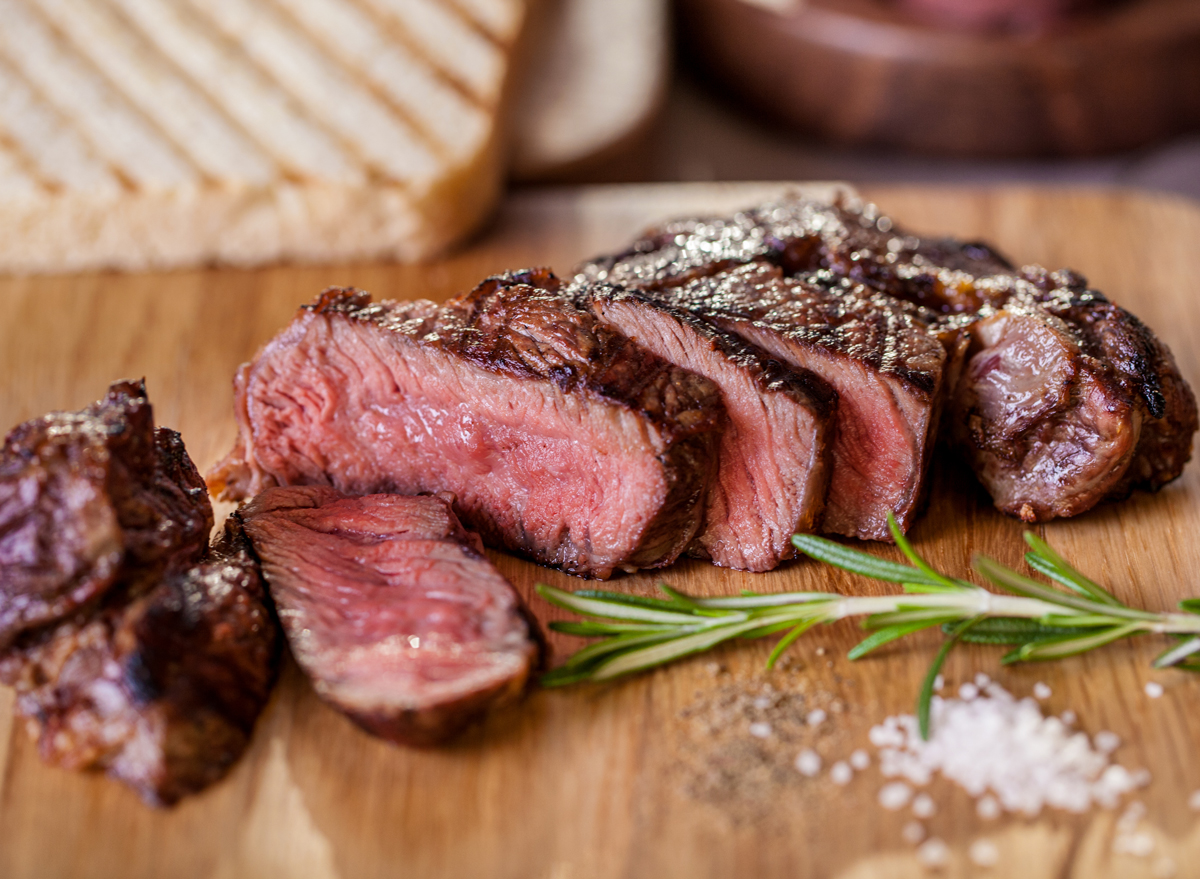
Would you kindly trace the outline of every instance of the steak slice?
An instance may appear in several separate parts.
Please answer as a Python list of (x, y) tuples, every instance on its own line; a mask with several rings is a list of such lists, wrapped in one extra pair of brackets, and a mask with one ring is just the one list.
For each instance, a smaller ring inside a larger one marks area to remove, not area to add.
[(399, 743), (426, 745), (444, 740), (495, 706), (520, 696), (540, 653), (518, 595), (483, 555), (478, 538), (464, 531), (449, 505), (453, 497), (378, 495), (350, 499), (325, 486), (269, 488), (238, 511), (258, 555), (294, 657), (313, 682), (316, 692), (368, 731)]
[(891, 540), (886, 518), (890, 511), (906, 531), (921, 505), (925, 474), (936, 433), (946, 352), (937, 336), (905, 304), (861, 288), (830, 289), (798, 279), (784, 278), (779, 268), (761, 261), (663, 290), (656, 294), (730, 332), (794, 367), (811, 371), (826, 381), (837, 393), (836, 427), (831, 474), (822, 528), (827, 532), (868, 539)]
[(9, 433), (0, 452), (0, 651), (26, 630), (55, 622), (102, 598), (116, 584), (135, 592), (155, 583), (169, 565), (186, 565), (204, 553), (214, 519), (205, 486), (174, 430), (156, 429), (143, 381), (113, 383), (104, 399), (79, 412), (56, 412), (20, 425)]
[(603, 578), (618, 570), (659, 567), (673, 562), (697, 532), (724, 411), (715, 385), (642, 349), (569, 302), (551, 272), (534, 270), (487, 279), (472, 292), (446, 304), (379, 302), (353, 290), (329, 289), (241, 369), (236, 382), (238, 445), (210, 474), (210, 484), (226, 498), (245, 498), (273, 485), (327, 484), (346, 494), (454, 492), (460, 517), (487, 542), (574, 573)]
[(704, 524), (687, 552), (719, 565), (749, 571), (768, 571), (795, 553), (789, 539), (794, 533), (814, 531), (820, 520), (829, 478), (836, 395), (828, 384), (809, 371), (787, 367), (731, 334), (718, 330), (692, 313), (633, 292), (601, 284), (582, 285), (580, 296), (596, 315), (642, 347), (672, 363), (709, 378), (720, 388), (729, 420), (719, 444), (717, 470), (706, 495)]

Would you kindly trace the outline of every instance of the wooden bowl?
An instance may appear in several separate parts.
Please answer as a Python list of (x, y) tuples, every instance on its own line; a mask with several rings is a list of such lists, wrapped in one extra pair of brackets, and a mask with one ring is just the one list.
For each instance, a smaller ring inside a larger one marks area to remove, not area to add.
[(1195, 0), (1135, 0), (1091, 13), (1070, 16), (1058, 25), (1033, 33), (985, 33), (934, 27), (880, 0), (679, 0), (679, 18), (690, 53), (750, 105), (779, 121), (839, 143), (896, 147), (915, 152), (984, 156), (1081, 155), (1137, 148), (1200, 127), (1200, 3)]

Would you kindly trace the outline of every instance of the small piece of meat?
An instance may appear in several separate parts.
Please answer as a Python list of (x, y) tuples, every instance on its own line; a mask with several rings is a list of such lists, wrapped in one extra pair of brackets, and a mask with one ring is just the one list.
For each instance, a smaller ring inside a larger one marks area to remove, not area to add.
[(103, 597), (116, 583), (134, 592), (154, 584), (169, 565), (186, 565), (202, 556), (214, 521), (206, 489), (175, 431), (155, 428), (143, 381), (113, 383), (104, 399), (79, 412), (56, 412), (20, 425), (9, 433), (0, 452), (0, 650), (26, 630), (59, 621)]
[(674, 366), (633, 344), (566, 299), (558, 279), (544, 269), (489, 278), (473, 291), (446, 304), (373, 302), (367, 294), (337, 288), (327, 291), (241, 369), (236, 384), (239, 437), (235, 449), (210, 473), (210, 485), (225, 498), (242, 499), (273, 485), (327, 484), (347, 494), (454, 492), (460, 517), (489, 543), (578, 574), (603, 578), (618, 570), (659, 567), (673, 562), (697, 532), (724, 414), (718, 389), (707, 379)]
[(451, 509), (449, 497), (381, 495), (348, 498), (327, 487), (268, 488), (236, 513), (253, 543), (295, 659), (312, 681), (316, 692), (367, 730), (388, 740), (426, 746), (446, 739), (493, 708), (520, 696), (540, 654), (518, 594), (483, 555), (478, 538), (465, 532)]
[(1195, 398), (1182, 378), (1168, 349), (1136, 318), (1088, 288), (1080, 277), (1057, 272), (1036, 286), (1022, 283), (1001, 308), (987, 308), (969, 317), (970, 359), (951, 401), (954, 439), (1001, 510), (1031, 523), (1078, 514), (1107, 498), (1124, 498), (1134, 487), (1156, 490), (1179, 475), (1188, 459), (1198, 422)]
[(788, 367), (731, 334), (719, 330), (688, 311), (655, 301), (643, 295), (599, 283), (580, 287), (581, 300), (599, 317), (642, 347), (677, 365), (707, 377), (720, 388), (729, 420), (720, 442), (716, 474), (708, 489), (704, 524), (687, 552), (694, 556), (710, 559), (717, 565), (751, 571), (769, 571), (795, 553), (789, 539), (796, 532), (812, 532), (819, 523), (829, 479), (836, 395), (827, 383), (808, 371)]
[(927, 468), (937, 427), (946, 353), (937, 336), (913, 314), (910, 306), (861, 288), (830, 289), (800, 280), (785, 278), (777, 267), (764, 263), (754, 263), (659, 291), (656, 295), (740, 337), (793, 367), (813, 372), (837, 391), (836, 429), (831, 474), (822, 527), (826, 532), (877, 540), (891, 540), (886, 519), (890, 511), (906, 531), (920, 507)]
[(227, 522), (225, 534), (205, 560), (167, 571), (155, 585), (135, 596), (120, 584), (110, 591), (99, 608), (88, 608), (61, 622), (22, 635), (0, 659), (0, 681), (17, 689), (16, 712), (25, 718), (43, 761), (66, 768), (102, 770), (134, 789), (150, 805), (170, 805), (222, 778), (244, 751), (275, 679), (281, 642), (276, 621), (268, 605), (258, 569), (237, 526)]

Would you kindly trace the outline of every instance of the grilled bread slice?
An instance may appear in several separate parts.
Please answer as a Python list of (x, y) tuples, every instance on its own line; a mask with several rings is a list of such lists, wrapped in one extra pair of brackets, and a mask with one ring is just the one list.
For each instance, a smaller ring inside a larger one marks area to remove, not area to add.
[(0, 245), (0, 272), (50, 272), (112, 267), (132, 270), (212, 263), (248, 265), (274, 261), (327, 261), (370, 258), (419, 259), (435, 254), (469, 232), (487, 214), (499, 194), (504, 170), (498, 121), (511, 55), (525, 18), (525, 0), (50, 0), (0, 0)]

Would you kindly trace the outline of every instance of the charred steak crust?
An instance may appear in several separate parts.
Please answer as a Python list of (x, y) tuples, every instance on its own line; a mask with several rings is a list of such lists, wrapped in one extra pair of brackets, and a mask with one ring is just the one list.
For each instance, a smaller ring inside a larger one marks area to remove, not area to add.
[[(0, 570), (0, 617), (11, 623), (0, 657), (0, 681), (17, 689), (16, 712), (25, 718), (44, 761), (68, 768), (101, 770), (132, 787), (148, 804), (169, 805), (221, 778), (242, 753), (274, 680), (281, 641), (255, 562), (239, 529), (232, 523), (211, 551), (206, 545), (213, 518), (207, 492), (177, 433), (155, 426), (143, 383), (114, 383), (105, 399), (79, 413), (55, 413), (20, 426), (9, 435), (3, 454), (4, 566)], [(70, 594), (71, 601), (46, 602), (47, 594)], [(37, 615), (13, 612), (43, 602)]]
[(255, 562), (237, 526), (227, 522), (225, 533), (205, 560), (168, 571), (155, 586), (137, 597), (109, 598), (99, 610), (81, 612), (64, 621), (24, 635), (0, 659), (0, 681), (17, 689), (17, 712), (27, 719), (44, 762), (70, 769), (98, 769), (133, 788), (149, 805), (168, 806), (222, 778), (246, 749), (255, 722), (267, 700), (276, 675), (281, 638)]
[(154, 584), (168, 566), (188, 563), (202, 556), (214, 520), (205, 485), (174, 430), (156, 429), (143, 381), (113, 383), (104, 399), (79, 412), (57, 412), (22, 424), (9, 433), (0, 452), (0, 650), (27, 629), (56, 622), (97, 601), (118, 583), (133, 593)]
[(454, 491), (462, 519), (488, 542), (575, 573), (605, 578), (614, 571), (668, 565), (682, 552), (698, 528), (717, 437), (725, 419), (718, 389), (704, 378), (674, 367), (616, 334), (567, 300), (559, 280), (544, 269), (489, 278), (473, 291), (446, 304), (378, 302), (355, 290), (329, 290), (263, 349), (236, 379), (239, 445), (210, 475), (210, 484), (226, 498), (245, 498), (270, 485), (329, 484), (345, 493)]
[(729, 421), (719, 444), (717, 470), (707, 492), (705, 521), (687, 553), (719, 565), (754, 571), (769, 570), (794, 554), (789, 537), (798, 531), (813, 531), (821, 515), (828, 478), (836, 394), (828, 384), (809, 371), (786, 366), (732, 334), (720, 330), (690, 312), (640, 292), (603, 284), (578, 284), (572, 289), (575, 300), (631, 339), (677, 365), (706, 376), (721, 388)]
[(517, 593), (482, 554), (478, 538), (464, 530), (451, 509), (452, 497), (377, 495), (350, 499), (322, 485), (267, 489), (236, 513), (254, 542), (293, 653), (320, 696), (373, 734), (400, 743), (429, 746), (447, 739), (497, 707), (520, 697), (540, 660), (541, 640)]

